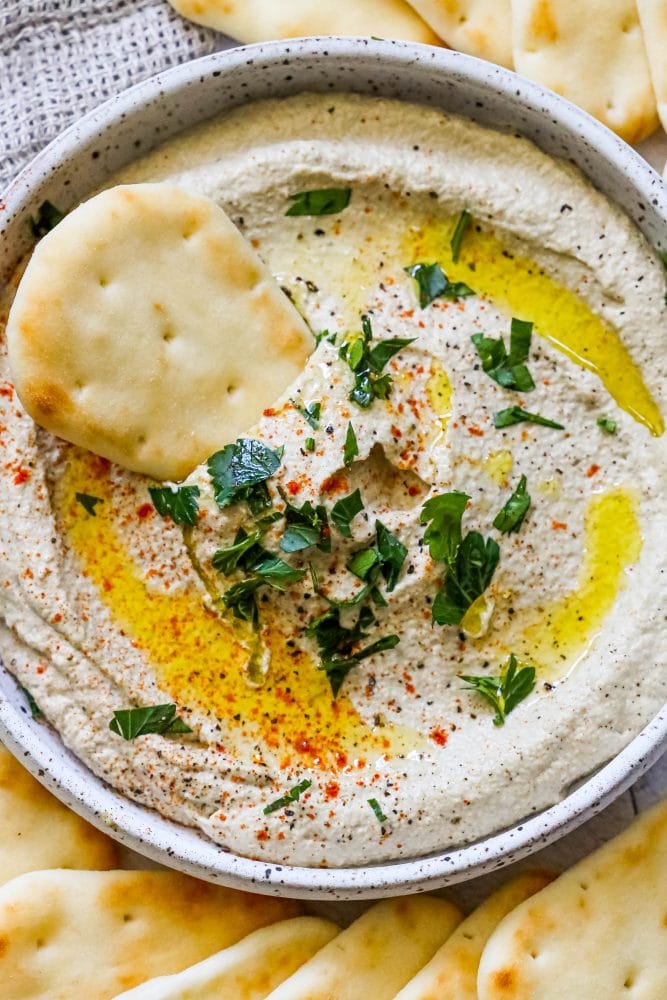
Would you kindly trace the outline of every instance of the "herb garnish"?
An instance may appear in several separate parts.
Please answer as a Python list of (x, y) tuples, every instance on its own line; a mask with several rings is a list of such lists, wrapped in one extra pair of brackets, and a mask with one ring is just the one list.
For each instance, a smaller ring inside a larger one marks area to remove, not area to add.
[(197, 498), (200, 493), (199, 487), (195, 485), (177, 487), (174, 491), (171, 487), (149, 487), (149, 494), (154, 505), (159, 514), (164, 517), (168, 516), (178, 525), (196, 526), (199, 508)]
[(386, 636), (360, 650), (353, 652), (354, 646), (367, 637), (366, 628), (375, 622), (374, 615), (368, 607), (362, 607), (355, 625), (348, 629), (340, 623), (340, 609), (332, 607), (311, 621), (306, 629), (306, 634), (316, 640), (321, 658), (320, 668), (326, 673), (330, 683), (333, 696), (336, 697), (345, 678), (351, 669), (364, 659), (384, 650), (394, 648), (400, 641), (397, 635)]
[(450, 243), (452, 255), (452, 259), (454, 263), (458, 262), (460, 255), (461, 245), (466, 231), (472, 219), (471, 213), (467, 210), (463, 210), (458, 218)]
[(290, 401), (294, 407), (304, 419), (308, 422), (309, 426), (315, 430), (318, 429), (321, 410), (321, 403), (318, 401), (303, 405), (291, 397)]
[(483, 369), (492, 379), (505, 388), (525, 392), (533, 390), (536, 386), (525, 363), (529, 354), (533, 327), (532, 323), (512, 318), (510, 332), (510, 349), (508, 353), (502, 337), (497, 338), (488, 337), (481, 333), (474, 334), (471, 338), (481, 360)]
[(259, 542), (262, 536), (261, 530), (256, 530), (249, 533), (242, 526), (237, 532), (233, 544), (223, 549), (217, 549), (212, 558), (212, 565), (218, 571), (226, 575), (233, 573), (245, 559), (247, 555)]
[(348, 424), (344, 446), (343, 457), (345, 467), (351, 465), (354, 459), (358, 456), (359, 452), (355, 429), (350, 421)]
[(31, 714), (31, 717), (36, 720), (44, 718), (44, 716), (37, 702), (29, 690), (23, 686), (19, 685), (20, 689), (26, 697)]
[(470, 496), (461, 492), (454, 491), (431, 498), (423, 506), (420, 518), (422, 524), (430, 522), (423, 538), (428, 545), (431, 558), (445, 563), (447, 570), (444, 583), (434, 599), (432, 607), (432, 620), (441, 625), (458, 625), (469, 607), (489, 586), (500, 558), (499, 545), (491, 538), (484, 539), (478, 531), (471, 531), (462, 537), (461, 520)]
[(552, 420), (545, 418), (538, 414), (527, 411), (516, 405), (497, 412), (493, 418), (494, 426), (498, 429), (504, 428), (522, 422), (528, 422), (556, 429), (565, 430), (564, 426)]
[(218, 505), (222, 509), (235, 502), (245, 501), (254, 515), (271, 506), (266, 480), (274, 474), (281, 462), (281, 452), (274, 450), (256, 439), (239, 438), (235, 443), (229, 445), (212, 455), (208, 460), (207, 466), (214, 488), (215, 499)]
[(617, 427), (617, 422), (611, 418), (602, 417), (597, 419), (596, 423), (605, 433), (612, 435), (616, 433)]
[(517, 532), (520, 528), (531, 503), (531, 497), (526, 491), (527, 480), (525, 475), (522, 475), (515, 490), (494, 519), (493, 526), (498, 530), (504, 533)]
[(423, 263), (417, 263), (403, 270), (416, 280), (418, 286), (420, 307), (424, 309), (437, 298), (442, 298), (448, 300), (452, 300), (476, 294), (465, 282), (451, 282), (438, 263), (427, 264)]
[(394, 338), (377, 341), (371, 348), (372, 334), (371, 322), (368, 315), (363, 315), (361, 321), (362, 328), (361, 333), (345, 342), (339, 350), (339, 357), (346, 362), (355, 376), (354, 386), (348, 398), (363, 408), (369, 408), (375, 399), (388, 399), (394, 381), (388, 373), (381, 374), (383, 368), (400, 350), (413, 342), (415, 338), (408, 339)]
[(282, 494), (282, 498), (285, 503), (285, 517), (287, 526), (280, 543), (280, 548), (285, 552), (296, 552), (314, 545), (324, 552), (331, 552), (330, 530), (326, 508), (322, 504), (314, 508), (308, 500), (300, 507), (296, 507)]
[(141, 707), (114, 711), (113, 718), (109, 724), (109, 729), (126, 740), (132, 740), (139, 736), (151, 733), (163, 734), (168, 733), (191, 733), (192, 729), (176, 714), (176, 704), (164, 704), (155, 706)]
[(285, 213), (286, 216), (318, 216), (338, 213), (347, 207), (350, 201), (351, 193), (351, 188), (329, 188), (304, 191), (290, 196), (292, 204)]
[(64, 218), (64, 214), (55, 206), (50, 201), (46, 200), (41, 204), (38, 210), (37, 218), (31, 218), (30, 223), (30, 228), (33, 235), (36, 239), (40, 239), (53, 229)]
[(96, 516), (95, 507), (99, 504), (104, 502), (103, 499), (95, 496), (84, 493), (76, 492), (75, 495), (75, 499), (85, 510), (90, 516)]
[(255, 550), (251, 548), (242, 559), (244, 564), (253, 575), (229, 588), (223, 595), (222, 600), (226, 607), (232, 610), (237, 618), (253, 623), (257, 621), (258, 614), (255, 596), (258, 589), (264, 585), (268, 585), (277, 591), (284, 592), (285, 586), (303, 579), (306, 571), (295, 569), (279, 557), (269, 553), (257, 546), (257, 559), (253, 562), (251, 557)]
[(268, 815), (285, 807), (294, 802), (299, 801), (301, 794), (311, 787), (312, 783), (309, 779), (305, 779), (295, 786), (283, 796), (263, 808), (263, 814)]
[(475, 690), (495, 708), (496, 712), (493, 721), (496, 726), (503, 725), (507, 714), (513, 710), (519, 702), (526, 698), (534, 688), (536, 672), (534, 667), (527, 665), (519, 667), (517, 659), (514, 654), (510, 654), (507, 662), (499, 677), (461, 675), (460, 679), (468, 684), (469, 688)]
[(391, 592), (395, 587), (408, 550), (380, 521), (376, 519), (376, 546), (357, 551), (351, 558), (347, 565), (348, 570), (364, 582), (366, 586), (355, 597), (346, 602), (330, 602), (338, 607), (353, 606), (369, 596), (377, 606), (387, 606), (386, 600), (376, 585), (380, 574), (385, 578), (387, 592)]
[(383, 813), (381, 808), (376, 798), (371, 798), (367, 800), (367, 801), (379, 823), (382, 824), (387, 821), (387, 816)]
[(311, 452), (315, 451), (316, 443), (314, 437), (309, 437), (305, 439), (304, 446), (304, 450)]
[(363, 503), (359, 489), (356, 489), (353, 493), (341, 499), (335, 503), (331, 511), (331, 520), (341, 534), (346, 537), (351, 538), (352, 534), (350, 524), (353, 518), (363, 510)]

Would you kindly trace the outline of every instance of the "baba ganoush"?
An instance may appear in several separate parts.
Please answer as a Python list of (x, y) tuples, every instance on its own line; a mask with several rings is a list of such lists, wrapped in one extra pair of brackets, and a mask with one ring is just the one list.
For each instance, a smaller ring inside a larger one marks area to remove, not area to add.
[[(19, 405), (3, 354), (1, 390), (0, 603), (2, 659), (64, 741), (95, 773), (130, 797), (246, 856), (299, 865), (341, 866), (423, 855), (483, 837), (559, 800), (573, 784), (621, 750), (665, 702), (665, 452), (663, 432), (667, 282), (660, 258), (626, 217), (574, 169), (525, 141), (422, 106), (351, 95), (304, 95), (246, 106), (171, 141), (109, 182), (168, 181), (218, 201), (250, 241), (313, 331), (314, 350), (301, 376), (240, 441), (222, 449), (179, 486), (156, 484), (53, 437), (35, 425)], [(132, 708), (170, 705), (163, 726), (127, 727)], [(250, 370), (266, 359), (247, 357)]]

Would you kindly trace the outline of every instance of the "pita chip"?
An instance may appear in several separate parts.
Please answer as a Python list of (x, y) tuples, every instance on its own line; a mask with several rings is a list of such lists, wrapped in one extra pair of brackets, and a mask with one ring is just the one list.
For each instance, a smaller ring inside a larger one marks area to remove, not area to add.
[(411, 5), (450, 47), (510, 68), (513, 66), (511, 0), (410, 0)]

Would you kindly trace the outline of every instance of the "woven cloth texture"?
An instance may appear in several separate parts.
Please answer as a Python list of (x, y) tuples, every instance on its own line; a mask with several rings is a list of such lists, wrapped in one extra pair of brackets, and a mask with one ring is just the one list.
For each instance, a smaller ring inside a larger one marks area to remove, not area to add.
[(226, 37), (181, 19), (164, 0), (0, 0), (0, 191), (33, 156), (69, 124), (107, 98), (164, 69), (232, 44)]

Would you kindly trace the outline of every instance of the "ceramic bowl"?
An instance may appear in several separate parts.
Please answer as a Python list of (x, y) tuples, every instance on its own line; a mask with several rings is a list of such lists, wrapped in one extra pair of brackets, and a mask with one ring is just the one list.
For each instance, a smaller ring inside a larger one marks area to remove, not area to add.
[[(599, 189), (620, 205), (654, 245), (664, 249), (667, 236), (667, 190), (656, 173), (629, 147), (595, 120), (557, 96), (502, 68), (451, 51), (419, 45), (362, 39), (322, 38), (263, 44), (221, 52), (169, 70), (113, 98), (63, 133), (30, 163), (6, 192), (0, 207), (0, 277), (7, 278), (31, 242), (27, 220), (46, 198), (68, 210), (125, 164), (186, 127), (251, 100), (292, 94), (301, 91), (353, 91), (426, 103), (532, 139), (548, 153), (574, 161)], [(200, 835), (124, 798), (92, 774), (64, 747), (55, 731), (31, 718), (23, 696), (9, 672), (0, 669), (0, 736), (19, 758), (63, 802), (126, 845), (155, 860), (208, 880), (277, 895), (330, 899), (370, 898), (437, 888), (506, 865), (563, 836), (617, 797), (656, 760), (667, 743), (667, 710), (663, 710), (620, 754), (573, 790), (556, 805), (507, 830), (470, 845), (443, 853), (380, 865), (335, 869), (308, 869), (252, 861), (223, 850)]]

